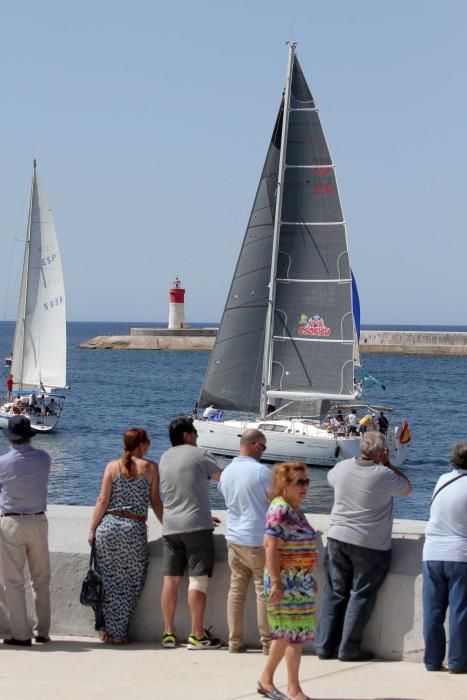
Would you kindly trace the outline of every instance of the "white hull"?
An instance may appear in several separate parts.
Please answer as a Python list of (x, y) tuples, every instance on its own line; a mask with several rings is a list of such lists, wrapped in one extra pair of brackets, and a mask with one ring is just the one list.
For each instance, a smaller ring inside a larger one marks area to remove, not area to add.
[[(336, 436), (317, 426), (314, 422), (295, 419), (296, 420), (256, 421), (221, 421), (195, 420), (194, 424), (198, 432), (198, 445), (218, 454), (233, 457), (238, 455), (241, 434), (248, 428), (260, 428), (267, 437), (267, 449), (261, 461), (276, 462), (290, 460), (302, 461), (311, 466), (333, 467), (338, 461), (356, 456), (360, 453), (360, 437)], [(392, 432), (387, 436), (391, 462), (395, 466), (400, 466), (406, 459), (406, 446), (399, 443)], [(266, 423), (271, 429), (263, 427)]]
[[(30, 418), (31, 428), (39, 433), (44, 433), (53, 431), (59, 420), (59, 416), (27, 416)], [(0, 428), (3, 429), (8, 427), (8, 420), (15, 414), (6, 411), (3, 405), (0, 409)]]
[[(25, 415), (29, 418), (32, 429), (39, 433), (47, 433), (54, 430), (59, 420), (64, 402), (64, 397), (56, 394), (47, 394), (48, 397), (54, 397), (55, 405), (51, 412), (45, 413), (37, 411), (27, 407), (21, 410), (21, 415)], [(7, 401), (0, 405), (0, 429), (7, 428), (9, 419), (16, 415), (13, 409), (13, 402)]]

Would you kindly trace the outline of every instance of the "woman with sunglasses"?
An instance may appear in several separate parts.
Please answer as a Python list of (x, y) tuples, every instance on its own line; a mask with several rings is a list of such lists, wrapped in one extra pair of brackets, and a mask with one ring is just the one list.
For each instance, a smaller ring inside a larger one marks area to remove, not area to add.
[[(272, 500), (266, 515), (264, 544), (266, 556), (264, 586), (272, 640), (267, 663), (258, 682), (258, 693), (272, 700), (309, 700), (300, 687), (299, 668), (304, 642), (313, 639), (315, 604), (315, 583), (312, 573), (317, 564), (316, 534), (299, 507), (306, 497), (309, 481), (306, 465), (300, 462), (287, 462), (275, 465), (272, 477)], [(274, 686), (274, 673), (285, 654), (288, 682), (287, 696)]]

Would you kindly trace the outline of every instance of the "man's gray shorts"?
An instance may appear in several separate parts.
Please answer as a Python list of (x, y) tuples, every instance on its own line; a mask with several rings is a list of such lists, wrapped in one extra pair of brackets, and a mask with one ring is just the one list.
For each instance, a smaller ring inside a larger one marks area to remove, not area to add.
[(202, 530), (193, 532), (173, 534), (163, 536), (163, 574), (169, 576), (183, 576), (186, 568), (188, 569), (188, 575), (195, 576), (201, 576), (206, 575), (211, 577), (214, 563), (214, 543), (212, 530)]

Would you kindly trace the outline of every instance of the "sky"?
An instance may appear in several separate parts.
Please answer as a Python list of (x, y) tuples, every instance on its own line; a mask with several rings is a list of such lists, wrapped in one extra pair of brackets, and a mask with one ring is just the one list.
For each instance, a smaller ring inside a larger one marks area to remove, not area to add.
[(169, 288), (178, 274), (186, 290), (186, 321), (219, 322), (258, 183), (285, 81), (288, 39), (298, 41), (297, 55), (318, 106), (336, 170), (346, 222), (351, 262), (359, 287), (363, 323), (466, 324), (464, 273), (467, 256), (467, 4), (462, 0), (326, 0), (181, 0), (172, 3), (146, 0), (41, 1), (20, 0), (2, 6), (0, 37), (1, 90), (0, 247), (3, 271), (0, 287), (1, 319), (15, 318), (33, 157), (53, 210), (64, 268), (68, 321), (167, 321)]

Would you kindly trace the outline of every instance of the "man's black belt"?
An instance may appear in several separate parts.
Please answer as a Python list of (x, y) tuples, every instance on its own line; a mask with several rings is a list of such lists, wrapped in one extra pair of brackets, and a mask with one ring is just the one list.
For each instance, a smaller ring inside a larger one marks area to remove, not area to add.
[(28, 516), (35, 516), (44, 514), (44, 510), (39, 512), (31, 513), (22, 513), (10, 512), (4, 513), (3, 512), (2, 517), (15, 516), (19, 516), (23, 517)]

